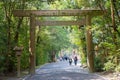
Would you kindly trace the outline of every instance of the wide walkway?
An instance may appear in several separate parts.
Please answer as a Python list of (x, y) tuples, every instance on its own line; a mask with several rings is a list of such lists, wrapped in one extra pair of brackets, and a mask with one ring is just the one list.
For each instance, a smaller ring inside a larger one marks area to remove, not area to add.
[(88, 69), (83, 69), (82, 66), (81, 68), (79, 63), (76, 67), (73, 63), (71, 66), (70, 66), (68, 62), (69, 61), (59, 61), (61, 62), (50, 63), (46, 64), (38, 69), (36, 70), (36, 74), (32, 76), (28, 76), (23, 79), (26, 80), (107, 80), (102, 77), (96, 74), (90, 73), (86, 70)]

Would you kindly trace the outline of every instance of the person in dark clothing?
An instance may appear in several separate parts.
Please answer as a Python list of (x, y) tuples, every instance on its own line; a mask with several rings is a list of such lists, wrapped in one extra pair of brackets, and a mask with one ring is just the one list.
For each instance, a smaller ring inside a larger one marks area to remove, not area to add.
[(73, 64), (72, 63), (72, 59), (70, 57), (69, 59), (69, 65)]
[(76, 55), (74, 58), (74, 64), (77, 65), (77, 64), (78, 59)]

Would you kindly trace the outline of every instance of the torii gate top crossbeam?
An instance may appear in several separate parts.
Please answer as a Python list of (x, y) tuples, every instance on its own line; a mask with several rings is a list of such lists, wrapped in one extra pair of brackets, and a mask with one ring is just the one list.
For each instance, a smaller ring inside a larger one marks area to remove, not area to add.
[(31, 15), (29, 14), (34, 14), (36, 16), (42, 16), (49, 17), (52, 16), (50, 17), (55, 16), (79, 16), (83, 15), (81, 16), (90, 15), (96, 16), (97, 15), (101, 15), (105, 12), (102, 10), (85, 10), (75, 9), (73, 10), (14, 10), (13, 12), (14, 16), (21, 17), (28, 17)]

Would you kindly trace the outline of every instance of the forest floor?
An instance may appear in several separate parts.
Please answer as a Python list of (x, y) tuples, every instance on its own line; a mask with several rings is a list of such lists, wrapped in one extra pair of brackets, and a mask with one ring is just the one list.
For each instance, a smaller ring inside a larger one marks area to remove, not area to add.
[(17, 73), (9, 73), (6, 75), (0, 75), (0, 80), (23, 80), (24, 77), (28, 75), (28, 71), (21, 71), (21, 76), (19, 77), (17, 77)]
[(108, 79), (109, 80), (120, 80), (120, 72), (109, 72), (103, 71), (105, 72), (96, 72), (96, 74), (97, 74)]

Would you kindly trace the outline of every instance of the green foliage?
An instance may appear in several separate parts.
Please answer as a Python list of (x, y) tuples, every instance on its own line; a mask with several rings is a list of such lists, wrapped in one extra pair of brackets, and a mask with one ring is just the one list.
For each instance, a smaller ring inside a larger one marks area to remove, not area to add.
[(102, 71), (103, 69), (104, 64), (103, 66), (103, 64), (100, 56), (96, 56), (95, 59), (94, 64), (96, 72), (97, 71)]
[(21, 69), (25, 70), (25, 69), (29, 68), (29, 53), (27, 49), (29, 48), (24, 47), (24, 51), (22, 52), (21, 59)]
[(107, 49), (112, 51), (113, 50), (115, 49), (115, 45), (111, 43), (106, 42), (102, 42), (98, 45), (101, 47), (103, 47)]
[(81, 62), (82, 64), (86, 64), (87, 60), (87, 59), (84, 53), (83, 53), (79, 56), (81, 56)]
[(120, 72), (120, 63), (115, 69), (116, 72)]
[(37, 65), (42, 64), (48, 61), (51, 61), (51, 57), (49, 56), (52, 56), (52, 52), (55, 51), (56, 56), (57, 54), (60, 50), (68, 47), (70, 43), (69, 40), (68, 36), (67, 36), (68, 34), (66, 30), (61, 27), (60, 27), (54, 26), (56, 27), (48, 27), (44, 28), (42, 27), (41, 26), (40, 31), (41, 29), (40, 34), (38, 29), (37, 40), (37, 45), (36, 50), (37, 50), (36, 52), (38, 56), (37, 55), (37, 59), (36, 62), (37, 60)]
[(104, 64), (104, 68), (103, 69), (107, 71), (114, 71), (115, 66), (114, 62), (113, 64), (110, 60)]
[(0, 67), (0, 72), (6, 71), (5, 70), (5, 63), (4, 65), (5, 57), (4, 56), (0, 56), (0, 65), (3, 65), (1, 66)]

